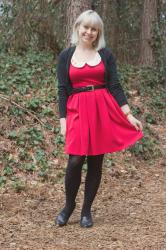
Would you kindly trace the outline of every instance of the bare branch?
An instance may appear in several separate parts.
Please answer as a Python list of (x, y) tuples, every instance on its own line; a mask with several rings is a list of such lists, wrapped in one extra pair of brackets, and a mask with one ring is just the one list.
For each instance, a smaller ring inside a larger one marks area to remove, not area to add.
[(10, 103), (23, 110), (31, 116), (33, 116), (40, 124), (44, 126), (45, 124), (39, 119), (35, 113), (35, 112), (30, 111), (24, 107), (23, 107), (15, 102), (9, 99), (7, 96), (0, 94), (0, 98), (10, 102)]

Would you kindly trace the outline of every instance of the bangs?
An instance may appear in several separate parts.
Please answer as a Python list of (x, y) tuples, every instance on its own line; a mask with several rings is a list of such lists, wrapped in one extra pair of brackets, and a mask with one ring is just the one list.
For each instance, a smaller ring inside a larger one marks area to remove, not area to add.
[(94, 28), (102, 30), (101, 29), (101, 24), (98, 19), (99, 18), (94, 17), (96, 16), (90, 15), (85, 18), (87, 19), (82, 20), (82, 23), (85, 25), (87, 25)]

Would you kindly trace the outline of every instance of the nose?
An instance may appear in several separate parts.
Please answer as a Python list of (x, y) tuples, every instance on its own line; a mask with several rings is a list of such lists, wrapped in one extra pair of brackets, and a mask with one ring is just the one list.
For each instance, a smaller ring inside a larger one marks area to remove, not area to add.
[(90, 34), (91, 32), (91, 28), (89, 28), (88, 30), (87, 28), (87, 33)]

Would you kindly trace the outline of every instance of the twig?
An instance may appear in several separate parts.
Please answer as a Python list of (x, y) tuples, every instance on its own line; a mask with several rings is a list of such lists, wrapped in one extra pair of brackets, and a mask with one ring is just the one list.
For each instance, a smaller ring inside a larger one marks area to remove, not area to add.
[(34, 117), (41, 125), (46, 125), (32, 112), (31, 112), (27, 109), (23, 107), (15, 102), (11, 100), (7, 97), (4, 95), (0, 94), (0, 98), (8, 101), (12, 104), (23, 110), (24, 110), (30, 115)]

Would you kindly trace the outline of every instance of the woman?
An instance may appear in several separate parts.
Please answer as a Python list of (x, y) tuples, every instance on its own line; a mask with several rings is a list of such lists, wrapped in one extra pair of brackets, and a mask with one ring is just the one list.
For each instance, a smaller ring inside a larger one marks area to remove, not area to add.
[(133, 144), (143, 136), (141, 122), (136, 119), (132, 114), (122, 88), (118, 80), (115, 60), (110, 50), (105, 47), (105, 43), (103, 31), (103, 23), (100, 17), (95, 11), (87, 10), (78, 17), (73, 27), (72, 42), (72, 46), (62, 51), (59, 57), (57, 72), (58, 80), (59, 107), (60, 117), (61, 134), (65, 137), (65, 153), (69, 155), (66, 171), (65, 180), (65, 189), (66, 199), (65, 206), (58, 215), (56, 219), (56, 225), (61, 226), (66, 225), (76, 205), (75, 200), (81, 181), (81, 170), (86, 157), (87, 157), (87, 173), (85, 183), (85, 190), (80, 222), (80, 227), (91, 227), (93, 223), (91, 208), (93, 202), (100, 184), (102, 172), (102, 166), (104, 154), (118, 151), (124, 149)]

